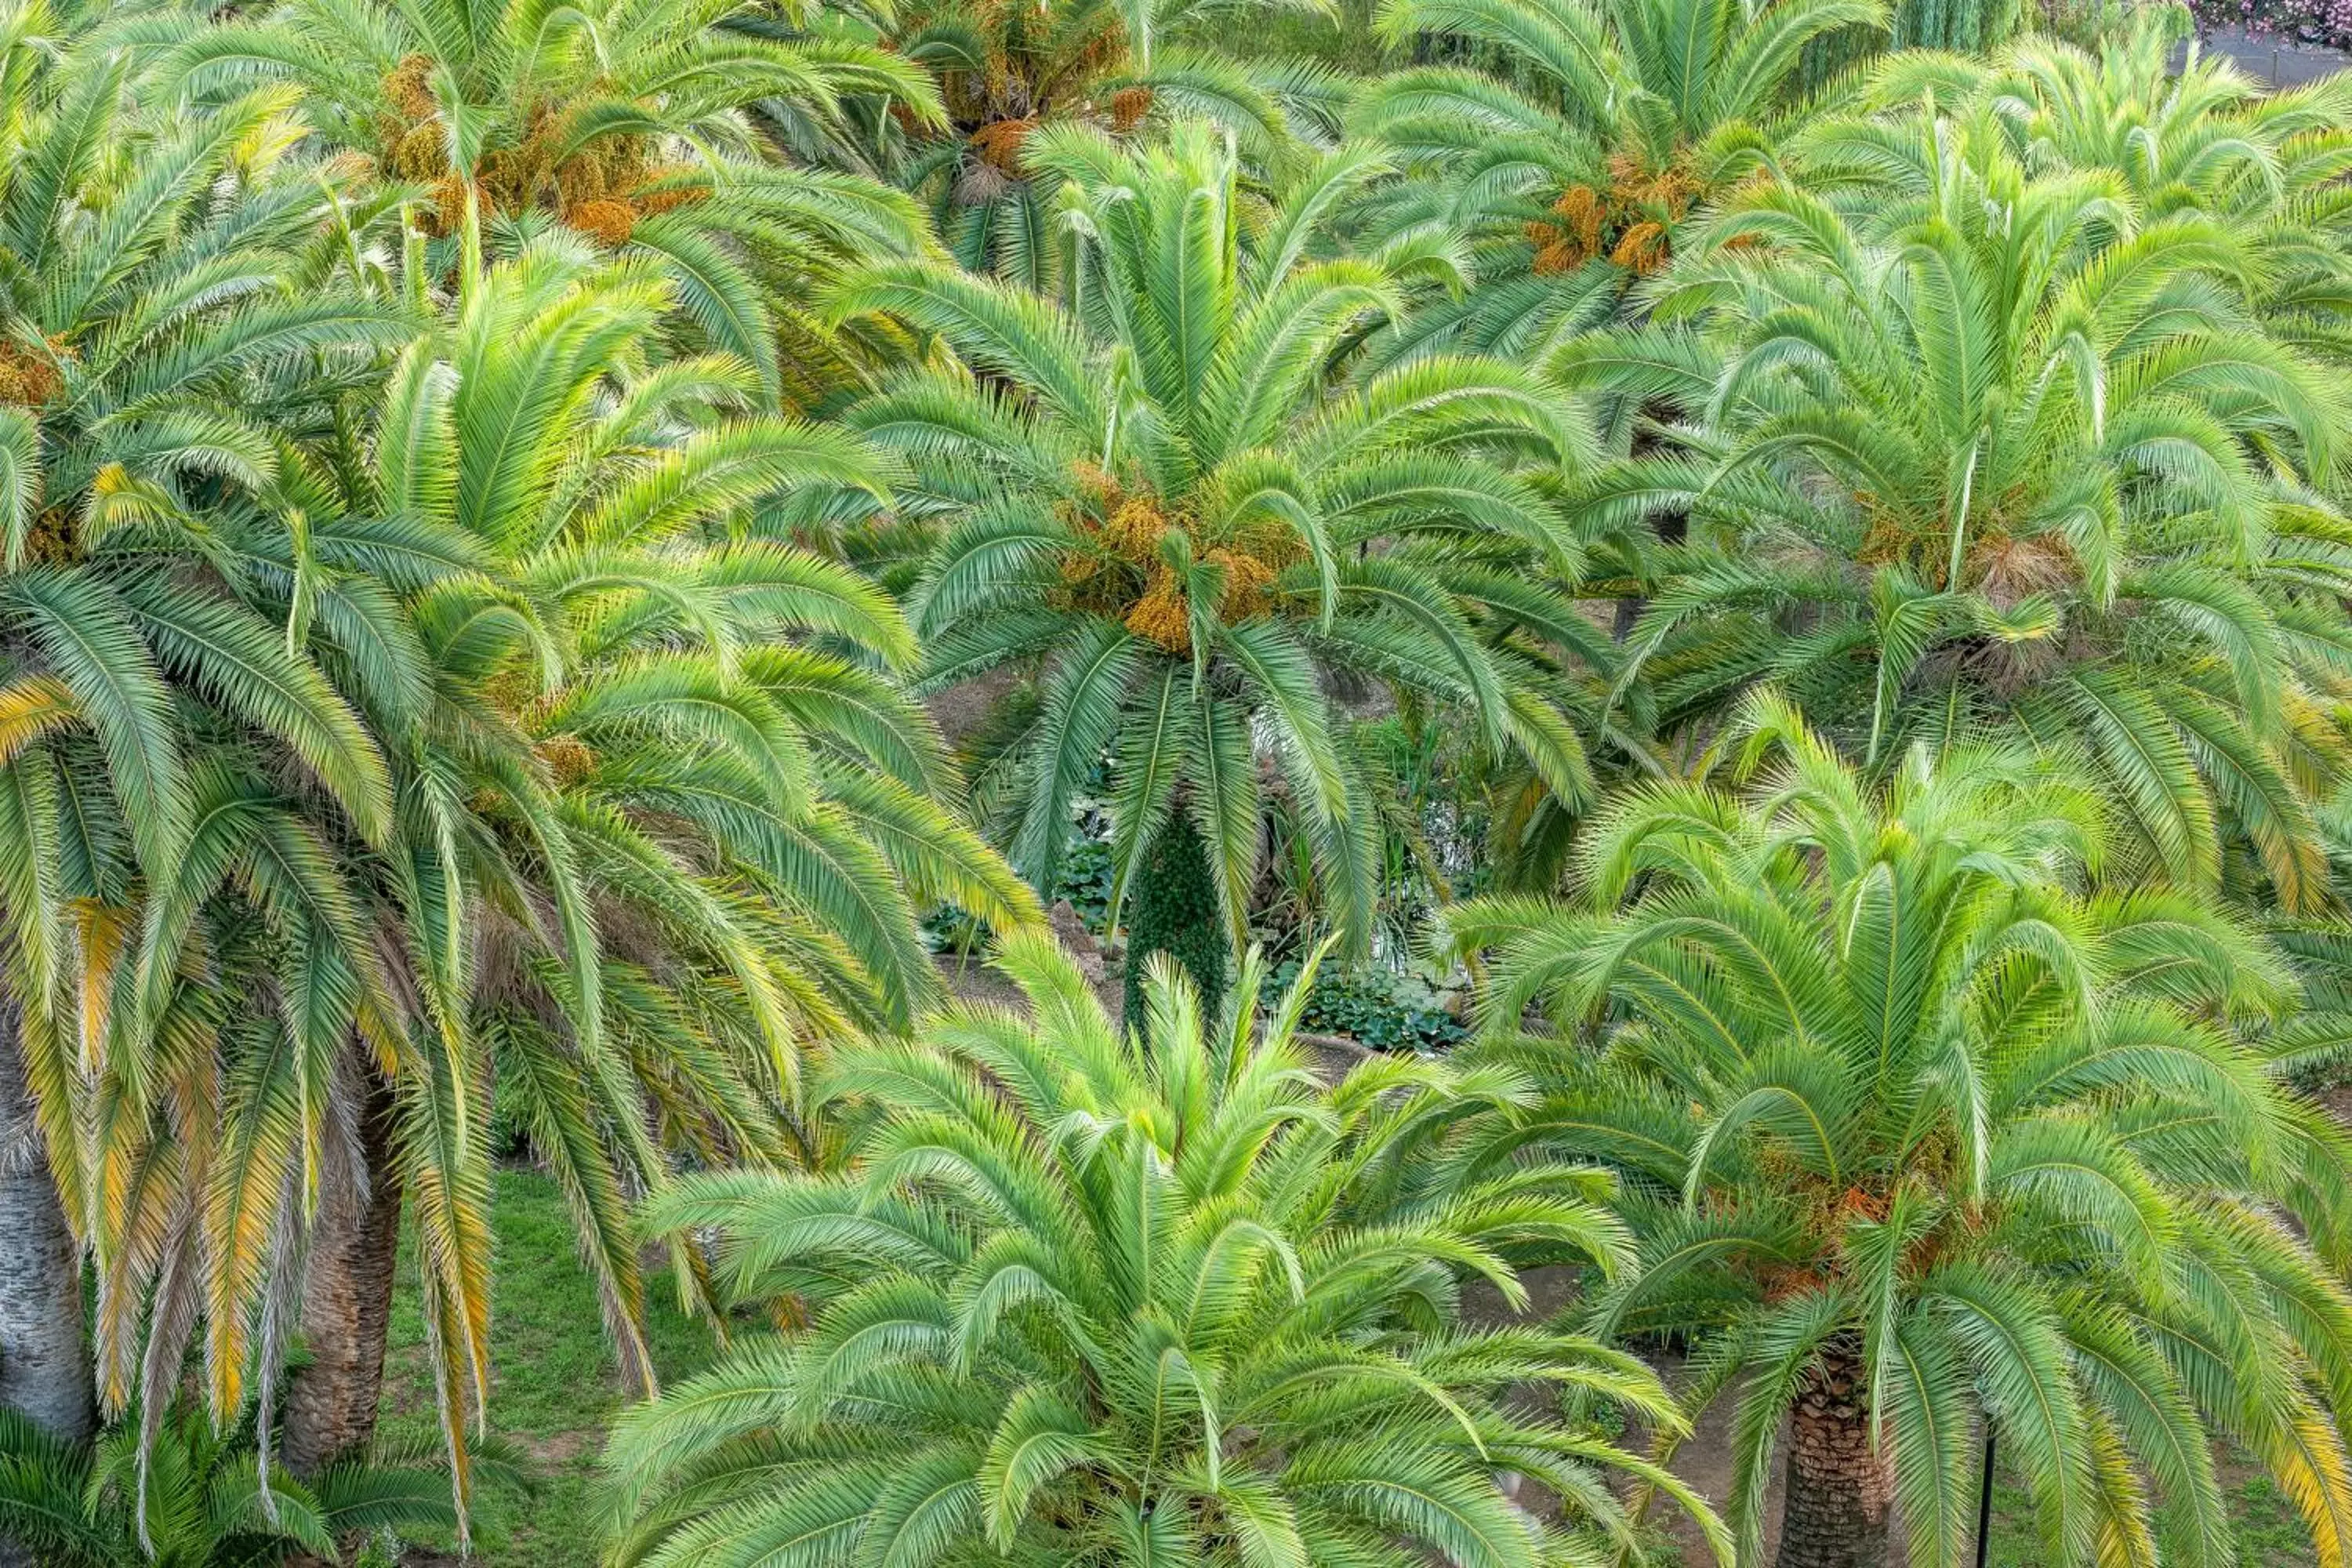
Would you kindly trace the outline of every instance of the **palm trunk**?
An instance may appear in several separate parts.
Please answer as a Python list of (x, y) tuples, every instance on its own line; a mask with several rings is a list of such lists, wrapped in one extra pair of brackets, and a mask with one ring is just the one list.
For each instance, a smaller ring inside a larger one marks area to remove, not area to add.
[[(18, 1008), (0, 988), (0, 1406), (20, 1413), (59, 1437), (77, 1443), (89, 1442), (96, 1428), (94, 1368), (83, 1315), (81, 1259), (47, 1167), (21, 1057)], [(31, 1568), (37, 1560), (26, 1549), (0, 1539), (0, 1568)]]
[(1775, 1568), (1882, 1568), (1888, 1557), (1892, 1477), (1882, 1453), (1873, 1447), (1867, 1383), (1857, 1340), (1847, 1334), (1831, 1342), (1808, 1387), (1793, 1404), (1786, 1473), (1786, 1500)]
[(20, 1053), (19, 1012), (14, 1000), (0, 991), (0, 1405), (21, 1412), (60, 1437), (86, 1442), (95, 1430), (94, 1374), (83, 1315), (81, 1260), (47, 1167)]
[(312, 1360), (290, 1377), (286, 1398), (283, 1452), (286, 1464), (296, 1475), (311, 1476), (341, 1458), (364, 1453), (373, 1440), (382, 1388), (398, 1248), (403, 1185), (394, 1154), (395, 1097), (370, 1068), (362, 1068), (368, 1084), (358, 1127), (358, 1149), (365, 1184), (344, 1184), (322, 1199), (309, 1254), (301, 1325)]

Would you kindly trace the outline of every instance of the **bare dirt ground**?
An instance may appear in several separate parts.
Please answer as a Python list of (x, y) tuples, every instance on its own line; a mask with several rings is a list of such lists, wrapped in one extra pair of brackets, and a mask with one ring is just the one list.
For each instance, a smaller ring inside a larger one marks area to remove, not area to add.
[(925, 706), (950, 747), (960, 746), (967, 737), (985, 723), (1003, 694), (1021, 683), (1023, 673), (1011, 668), (994, 671), (925, 698)]
[(1017, 987), (987, 964), (982, 954), (961, 955), (950, 952), (936, 954), (933, 961), (950, 994), (961, 1002), (1020, 1009), (1024, 1000)]

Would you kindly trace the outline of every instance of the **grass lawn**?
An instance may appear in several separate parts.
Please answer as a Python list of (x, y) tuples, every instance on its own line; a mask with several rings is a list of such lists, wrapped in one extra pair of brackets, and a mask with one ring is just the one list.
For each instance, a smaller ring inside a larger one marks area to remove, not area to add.
[[(600, 1560), (596, 1479), (604, 1430), (622, 1404), (615, 1364), (606, 1346), (593, 1288), (578, 1264), (569, 1216), (553, 1184), (530, 1170), (502, 1170), (496, 1175), (494, 1228), (498, 1248), (493, 1326), (492, 1429), (511, 1446), (529, 1488), (499, 1476), (486, 1479), (478, 1493), (475, 1559), (481, 1568), (594, 1568)], [(2315, 1556), (2292, 1506), (2258, 1470), (2224, 1458), (2222, 1472), (2235, 1524), (2240, 1568), (2304, 1568)], [(407, 1268), (396, 1304), (386, 1383), (384, 1436), (393, 1442), (427, 1444), (436, 1439), (430, 1383), (422, 1354), (423, 1331)], [(666, 1381), (690, 1374), (707, 1363), (714, 1349), (707, 1328), (680, 1315), (667, 1274), (649, 1279), (650, 1335), (657, 1367)], [(2043, 1568), (2026, 1497), (2011, 1478), (2001, 1478), (1990, 1558), (2000, 1568)], [(440, 1563), (438, 1556), (419, 1555), (412, 1563)]]
[[(533, 1171), (503, 1169), (496, 1174), (493, 1217), (497, 1251), (493, 1306), (491, 1424), (531, 1483), (529, 1489), (502, 1476), (487, 1479), (477, 1492), (475, 1561), (482, 1568), (592, 1568), (600, 1561), (595, 1481), (605, 1429), (623, 1403), (615, 1363), (605, 1342), (594, 1288), (578, 1262), (570, 1216), (554, 1184)], [(411, 1268), (405, 1263), (392, 1326), (383, 1426), (384, 1438), (398, 1444), (438, 1442)], [(647, 1280), (651, 1342), (657, 1369), (665, 1380), (689, 1374), (706, 1364), (714, 1349), (708, 1328), (679, 1314), (670, 1277), (665, 1272)]]
[[(2231, 1517), (2239, 1568), (2309, 1568), (2316, 1560), (2311, 1539), (2293, 1504), (2263, 1473), (2242, 1457), (2217, 1453), (2217, 1466)], [(1997, 1568), (2042, 1568), (2049, 1561), (2036, 1532), (2029, 1498), (2013, 1476), (1996, 1474), (1995, 1515), (1989, 1559)]]

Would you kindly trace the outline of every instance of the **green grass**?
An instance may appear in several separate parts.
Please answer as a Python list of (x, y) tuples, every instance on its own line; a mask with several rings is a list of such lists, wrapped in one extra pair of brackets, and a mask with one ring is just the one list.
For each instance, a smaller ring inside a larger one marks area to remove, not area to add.
[[(2307, 1568), (2316, 1560), (2310, 1537), (2292, 1502), (2242, 1456), (2217, 1454), (2218, 1467), (2231, 1518), (2239, 1568)], [(1993, 1527), (1988, 1556), (1991, 1568), (2042, 1568), (2053, 1560), (2042, 1546), (2030, 1500), (2013, 1474), (1996, 1473)]]
[[(496, 1250), (490, 1415), (492, 1432), (509, 1444), (529, 1489), (502, 1475), (486, 1478), (477, 1495), (474, 1562), (483, 1568), (592, 1568), (600, 1561), (596, 1480), (604, 1432), (624, 1402), (593, 1284), (579, 1265), (570, 1216), (553, 1183), (532, 1171), (503, 1170), (496, 1177), (493, 1216)], [(411, 1268), (405, 1263), (391, 1330), (382, 1436), (393, 1444), (436, 1445), (438, 1435)], [(714, 1350), (709, 1330), (678, 1312), (672, 1279), (665, 1272), (647, 1280), (651, 1342), (658, 1372), (666, 1380), (689, 1374), (708, 1363)]]

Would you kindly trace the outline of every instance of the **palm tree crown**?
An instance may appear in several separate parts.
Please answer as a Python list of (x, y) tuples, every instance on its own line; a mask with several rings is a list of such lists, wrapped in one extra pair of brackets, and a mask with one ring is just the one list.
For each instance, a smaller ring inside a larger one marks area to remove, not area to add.
[(343, 1541), (383, 1531), (446, 1528), (456, 1521), (445, 1479), (425, 1470), (355, 1465), (338, 1468), (308, 1483), (257, 1472), (248, 1462), (249, 1432), (217, 1433), (184, 1413), (149, 1452), (131, 1432), (111, 1432), (89, 1449), (67, 1444), (9, 1411), (0, 1410), (0, 1529), (11, 1544), (37, 1549), (44, 1568), (252, 1568), (306, 1561), (335, 1561)]
[[(913, 651), (894, 605), (854, 574), (755, 534), (761, 502), (800, 486), (879, 488), (856, 439), (785, 420), (729, 417), (758, 385), (740, 361), (642, 358), (671, 298), (658, 269), (605, 263), (579, 241), (550, 237), (485, 275), (451, 323), (421, 335), (392, 367), (374, 447), (353, 465), (293, 465), (280, 482), (300, 514), (298, 570), (268, 582), (299, 643), (314, 637), (370, 672), (362, 702), (402, 806), (374, 838), (252, 762), (218, 747), (191, 794), (203, 833), (151, 886), (111, 1009), (115, 1071), (174, 1085), (169, 1117), (119, 1120), (125, 1245), (101, 1302), (106, 1342), (129, 1356), (153, 1282), (143, 1377), (169, 1377), (201, 1310), (216, 1410), (237, 1410), (256, 1331), (267, 1408), (318, 1203), (358, 1189), (407, 1194), (454, 1476), (466, 1485), (464, 1426), (488, 1384), (490, 1083), (570, 1200), (625, 1378), (653, 1387), (629, 1194), (660, 1185), (671, 1153), (758, 1164), (817, 1154), (796, 1090), (799, 1053), (825, 1040), (908, 1020), (938, 984), (915, 931), (921, 903), (946, 897), (1013, 930), (1036, 918), (1029, 891), (942, 805), (954, 776), (927, 721), (887, 674)], [(367, 1170), (338, 1158), (381, 1115)], [(323, 1278), (340, 1258), (314, 1247), (310, 1266)]]
[[(2138, 853), (2180, 880), (2212, 886), (2225, 834), (2252, 844), (2280, 900), (2305, 907), (2325, 881), (2309, 805), (2339, 766), (2324, 710), (2338, 695), (2345, 648), (2335, 601), (2347, 584), (2345, 522), (2312, 489), (2333, 475), (2345, 399), (2312, 363), (2247, 319), (2235, 289), (2247, 253), (2214, 218), (2187, 212), (2141, 221), (2117, 176), (2094, 169), (2029, 177), (1987, 117), (1916, 122), (1925, 184), (1837, 199), (1776, 184), (1729, 204), (1697, 257), (1658, 291), (1651, 324), (1570, 344), (1554, 361), (1566, 383), (1675, 416), (1660, 431), (1682, 455), (1626, 464), (1591, 492), (1602, 516), (1641, 510), (1688, 519), (1688, 543), (1664, 552), (1626, 668), (1647, 678), (1668, 725), (1717, 709), (1753, 680), (1779, 679), (1872, 763), (1895, 755), (1906, 732), (1948, 731), (2003, 710), (2042, 735), (2081, 732), (2139, 832)], [(1769, 630), (1790, 613), (1808, 617), (1801, 635)]]
[(1877, 791), (1776, 700), (1748, 707), (1742, 755), (1781, 757), (1741, 800), (1684, 784), (1635, 792), (1607, 815), (1583, 849), (1584, 902), (1498, 901), (1461, 906), (1448, 922), (1461, 946), (1498, 950), (1487, 1023), (1506, 1037), (1535, 1003), (1560, 1033), (1495, 1043), (1480, 1059), (1538, 1074), (1547, 1098), (1510, 1134), (1515, 1144), (1619, 1170), (1648, 1266), (1596, 1296), (1588, 1326), (1699, 1336), (1696, 1402), (1738, 1401), (1731, 1523), (1755, 1555), (1776, 1435), (1792, 1411), (1782, 1563), (1870, 1563), (1898, 1497), (1913, 1563), (1963, 1562), (1974, 1525), (1978, 1424), (1987, 1422), (2031, 1491), (2051, 1561), (2226, 1561), (2229, 1533), (2208, 1442), (2225, 1433), (2256, 1454), (2298, 1506), (2328, 1562), (2352, 1496), (2339, 1367), (2352, 1343), (2345, 1134), (2317, 1106), (2286, 1091), (2242, 1035), (2292, 999), (2291, 976), (2269, 948), (2179, 894), (2078, 891), (2083, 868), (2101, 858), (2099, 802), (2050, 759), (1997, 745), (1957, 744), (1937, 764), (1914, 751)]
[[(1009, 943), (1002, 961), (1035, 1013), (1034, 1026), (996, 1010), (957, 1009), (930, 1021), (918, 1041), (845, 1058), (830, 1082), (870, 1118), (862, 1173), (834, 1181), (697, 1178), (666, 1205), (665, 1222), (722, 1226), (729, 1278), (752, 1297), (792, 1290), (816, 1309), (805, 1333), (739, 1348), (717, 1369), (625, 1420), (608, 1459), (631, 1519), (620, 1562), (778, 1564), (858, 1554), (898, 1562), (1305, 1563), (1527, 1565), (1599, 1547), (1623, 1528), (1609, 1470), (1664, 1478), (1601, 1440), (1500, 1401), (1515, 1379), (1545, 1381), (1673, 1422), (1652, 1375), (1631, 1358), (1536, 1328), (1472, 1330), (1460, 1321), (1461, 1279), (1477, 1275), (1518, 1300), (1511, 1258), (1532, 1246), (1612, 1268), (1624, 1240), (1588, 1178), (1555, 1166), (1463, 1180), (1445, 1160), (1445, 1125), (1511, 1088), (1408, 1060), (1367, 1067), (1334, 1089), (1319, 1085), (1290, 1036), (1305, 991), (1294, 988), (1260, 1033), (1254, 963), (1223, 1019), (1203, 1019), (1190, 983), (1163, 963), (1150, 988), (1152, 1050), (1118, 1039), (1073, 966), (1046, 938)], [(1561, 1499), (1561, 1523), (1542, 1526), (1496, 1487), (1511, 1469)]]
[(1851, 102), (1787, 138), (1787, 166), (1812, 190), (1866, 197), (1892, 186), (1911, 196), (1933, 185), (1932, 142), (1916, 133), (1922, 104), (1935, 104), (1964, 120), (1988, 110), (2014, 154), (2041, 170), (2105, 171), (2116, 177), (2143, 222), (2181, 213), (2217, 219), (2265, 265), (2247, 303), (2273, 335), (2340, 362), (2346, 349), (2335, 310), (2347, 264), (2346, 219), (2352, 207), (2339, 176), (2352, 157), (2352, 108), (2340, 78), (2265, 92), (2219, 52), (2203, 52), (2192, 39), (2178, 71), (2175, 14), (2150, 8), (2090, 48), (2045, 37), (2025, 37), (1988, 58), (1915, 50), (1892, 56), (1861, 79)]
[(576, 243), (546, 241), (491, 272), (448, 328), (417, 342), (394, 370), (373, 473), (343, 526), (367, 528), (398, 554), (436, 699), (402, 757), (420, 801), (395, 857), (364, 872), (368, 903), (398, 939), (406, 1026), (433, 1091), (414, 1093), (403, 1151), (448, 1286), (446, 1345), (471, 1352), (478, 1396), (488, 1145), (476, 1129), (490, 1064), (572, 1205), (629, 1378), (653, 1385), (641, 1335), (637, 1246), (623, 1196), (667, 1178), (666, 1144), (707, 1163), (819, 1157), (797, 1094), (801, 1051), (869, 1028), (902, 1027), (938, 985), (915, 927), (924, 905), (945, 898), (1013, 930), (1037, 918), (1029, 890), (946, 808), (955, 776), (925, 715), (891, 680), (914, 647), (893, 605), (856, 575), (759, 534), (757, 508), (796, 487), (879, 489), (871, 457), (852, 437), (788, 420), (732, 416), (758, 386), (747, 365), (720, 356), (647, 363), (641, 350), (671, 299), (658, 268), (607, 265)]
[(1680, 231), (1705, 202), (1769, 155), (1776, 121), (1808, 41), (1836, 29), (1881, 26), (1884, 9), (1873, 0), (1778, 0), (1758, 6), (1715, 0), (1383, 0), (1379, 26), (1392, 40), (1434, 32), (1469, 40), (1496, 63), (1493, 74), (1453, 66), (1417, 67), (1377, 79), (1350, 107), (1351, 128), (1399, 152), (1412, 176), (1367, 204), (1379, 229), (1441, 222), (1479, 234), (1482, 288), (1458, 301), (1435, 300), (1397, 328), (1390, 353), (1425, 353), (1446, 346), (1531, 357), (1611, 316), (1629, 282), (1666, 264)]
[[(873, 24), (894, 49), (937, 73), (947, 116), (944, 125), (926, 126), (858, 102), (843, 117), (862, 133), (845, 138), (841, 126), (806, 119), (793, 125), (794, 140), (828, 160), (880, 172), (925, 200), (942, 241), (960, 264), (1042, 291), (1057, 292), (1066, 276), (1070, 241), (1054, 227), (1061, 174), (1024, 156), (1028, 138), (1041, 124), (1085, 124), (1117, 137), (1153, 135), (1177, 117), (1201, 118), (1226, 128), (1251, 168), (1264, 173), (1296, 163), (1305, 145), (1327, 145), (1336, 124), (1341, 83), (1311, 62), (1238, 57), (1202, 46), (1217, 24), (1283, 0), (1150, 0), (1141, 5), (1085, 0), (1010, 5), (999, 0), (917, 0), (910, 4), (871, 7)], [(1293, 0), (1304, 9), (1322, 10), (1317, 0)]]
[(766, 392), (818, 396), (830, 382), (778, 354), (778, 333), (804, 353), (817, 346), (797, 321), (808, 282), (852, 257), (919, 253), (929, 243), (911, 202), (874, 180), (775, 163), (760, 107), (785, 102), (827, 115), (845, 93), (879, 96), (922, 123), (939, 119), (937, 92), (921, 68), (880, 48), (780, 31), (743, 0), (615, 0), (552, 8), (527, 0), (476, 7), (446, 0), (286, 0), (233, 26), (195, 32), (173, 55), (173, 72), (197, 92), (218, 92), (257, 79), (293, 82), (322, 136), (366, 158), (380, 181), (417, 203), (419, 222), (453, 244), (466, 270), (478, 270), (486, 244), (511, 250), (554, 219), (588, 241), (659, 268), (670, 280), (677, 322), (698, 346), (730, 353), (754, 368)]
[(1565, 679), (1555, 650), (1606, 644), (1541, 582), (1571, 569), (1577, 552), (1542, 485), (1552, 465), (1579, 462), (1587, 440), (1575, 412), (1508, 367), (1482, 362), (1433, 361), (1337, 396), (1326, 391), (1333, 363), (1360, 324), (1395, 307), (1398, 274), (1429, 258), (1419, 247), (1364, 261), (1314, 259), (1320, 222), (1378, 163), (1358, 153), (1323, 162), (1269, 214), (1253, 217), (1229, 150), (1197, 128), (1174, 134), (1167, 150), (1129, 155), (1085, 130), (1040, 131), (1031, 156), (1066, 173), (1087, 248), (1075, 321), (1032, 298), (931, 267), (887, 267), (846, 290), (835, 313), (887, 310), (941, 335), (986, 379), (932, 373), (904, 383), (853, 410), (848, 422), (908, 457), (917, 474), (908, 509), (948, 521), (914, 591), (914, 618), (930, 650), (927, 679), (944, 686), (1017, 660), (1042, 666), (1038, 701), (1016, 715), (982, 778), (984, 799), (1007, 823), (1015, 867), (1048, 889), (1072, 829), (1073, 794), (1115, 740), (1115, 872), (1122, 893), (1139, 857), (1181, 808), (1209, 847), (1225, 922), (1238, 948), (1260, 850), (1259, 745), (1269, 746), (1312, 831), (1328, 909), (1357, 942), (1368, 935), (1374, 856), (1362, 773), (1322, 683), (1336, 669), (1469, 708), (1496, 749), (1526, 757), (1563, 800), (1584, 796), (1585, 754), (1566, 711), (1586, 697)]

